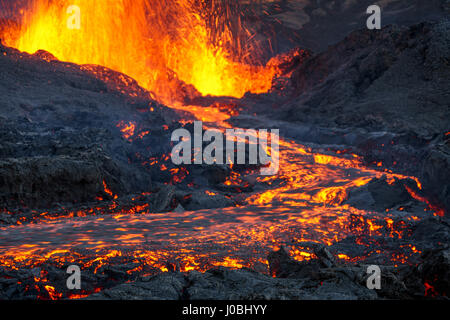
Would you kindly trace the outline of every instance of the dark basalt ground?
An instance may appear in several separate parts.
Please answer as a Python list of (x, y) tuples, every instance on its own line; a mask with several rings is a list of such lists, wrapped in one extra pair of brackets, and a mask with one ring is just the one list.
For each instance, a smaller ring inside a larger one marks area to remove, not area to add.
[[(181, 203), (187, 209), (193, 210), (234, 205), (233, 201), (223, 196), (207, 197), (202, 192), (216, 183), (223, 182), (229, 169), (212, 166), (204, 166), (192, 168), (199, 174), (194, 175), (203, 186), (193, 200), (185, 199), (187, 193), (174, 187), (167, 187), (175, 176), (169, 171), (175, 167), (169, 157), (171, 149), (170, 138), (173, 130), (180, 127), (180, 115), (152, 100), (149, 93), (138, 86), (133, 79), (105, 68), (94, 66), (82, 66), (56, 61), (50, 54), (43, 52), (31, 55), (1, 46), (0, 51), (0, 159), (0, 206), (15, 215), (0, 213), (2, 223), (10, 224), (19, 221), (25, 222), (34, 219), (32, 209), (56, 209), (55, 216), (84, 205), (95, 206), (97, 198), (113, 200), (115, 195), (126, 204), (133, 195), (144, 195), (143, 203), (151, 201), (154, 213), (174, 209)], [(120, 129), (130, 123), (135, 124), (134, 136), (126, 139)], [(97, 77), (99, 73), (110, 80), (104, 82)], [(197, 181), (184, 181), (184, 186)], [(148, 134), (138, 137), (142, 132)]]
[[(308, 262), (298, 262), (291, 259), (284, 249), (270, 254), (268, 258), (270, 270), (274, 277), (262, 274), (249, 269), (233, 270), (221, 267), (211, 269), (204, 273), (193, 271), (186, 273), (173, 272), (159, 273), (153, 269), (154, 276), (142, 276), (126, 272), (134, 269), (139, 264), (122, 262), (121, 264), (106, 266), (96, 273), (83, 273), (83, 292), (91, 292), (100, 284), (104, 284), (102, 292), (91, 294), (88, 299), (97, 300), (111, 299), (116, 300), (293, 300), (314, 300), (318, 299), (337, 300), (411, 299), (445, 298), (449, 291), (450, 252), (448, 248), (427, 251), (423, 254), (422, 259), (416, 266), (381, 266), (382, 278), (381, 290), (368, 290), (367, 285), (367, 272), (368, 264), (344, 264), (335, 261), (327, 248), (318, 245), (315, 250), (318, 258)], [(36, 289), (24, 291), (25, 287), (34, 287), (33, 279), (42, 275), (40, 267), (30, 270), (25, 269), (18, 271), (1, 270), (0, 287), (2, 298), (25, 299), (34, 299), (41, 293)], [(47, 280), (58, 288), (64, 288), (67, 275), (64, 270), (50, 266), (43, 266), (47, 273)], [(143, 270), (148, 273), (153, 270)], [(41, 287), (41, 292), (46, 291)]]
[[(368, 163), (381, 161), (383, 165), (396, 171), (416, 176), (421, 180), (432, 201), (448, 210), (450, 206), (449, 182), (450, 100), (449, 84), (450, 80), (450, 21), (445, 19), (434, 23), (424, 23), (408, 27), (389, 26), (379, 31), (362, 30), (353, 32), (342, 41), (330, 47), (325, 52), (309, 57), (296, 67), (291, 65), (292, 76), (282, 82), (281, 89), (265, 95), (254, 96), (249, 95), (239, 103), (246, 106), (244, 112), (295, 124), (289, 127), (287, 135), (311, 142), (351, 146), (356, 153), (362, 154)], [(242, 122), (242, 113), (235, 122)]]
[(318, 299), (335, 300), (410, 299), (436, 295), (435, 291), (424, 289), (423, 283), (432, 278), (437, 277), (443, 280), (437, 290), (448, 293), (449, 287), (450, 254), (448, 249), (435, 252), (430, 252), (423, 256), (424, 261), (416, 267), (394, 268), (382, 267), (383, 278), (380, 290), (367, 290), (367, 265), (338, 265), (327, 257), (327, 248), (320, 248), (324, 256), (312, 262), (300, 263), (289, 258), (284, 249), (269, 255), (270, 268), (275, 278), (259, 274), (251, 270), (231, 270), (223, 268), (211, 269), (205, 273), (191, 272), (186, 274), (174, 273), (167, 273), (151, 277), (143, 278), (130, 284), (123, 284), (93, 295), (89, 299), (102, 299), (127, 300), (134, 299), (157, 300), (177, 300), (181, 299), (194, 300), (302, 300), (314, 300)]
[(253, 1), (260, 4), (259, 6), (254, 4), (249, 6), (249, 10), (243, 17), (247, 22), (250, 29), (257, 33), (255, 39), (263, 43), (268, 59), (274, 50), (277, 54), (284, 53), (295, 47), (299, 47), (310, 50), (316, 53), (326, 51), (328, 47), (336, 44), (355, 30), (366, 28), (367, 15), (366, 11), (369, 6), (376, 4), (382, 8), (382, 18), (381, 22), (383, 27), (393, 24), (409, 26), (425, 21), (438, 20), (449, 15), (450, 5), (448, 0), (432, 0), (428, 1), (414, 0), (385, 0), (376, 2), (369, 0), (338, 0), (330, 1), (308, 0), (290, 0), (266, 1)]

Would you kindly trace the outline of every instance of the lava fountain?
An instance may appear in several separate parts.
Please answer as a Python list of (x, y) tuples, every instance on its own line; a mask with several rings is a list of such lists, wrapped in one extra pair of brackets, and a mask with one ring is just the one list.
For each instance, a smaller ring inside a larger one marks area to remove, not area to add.
[[(32, 0), (28, 4), (26, 10), (21, 10), (19, 28), (10, 30), (2, 36), (7, 45), (29, 53), (44, 50), (50, 52), (59, 60), (82, 64), (94, 64), (104, 66), (128, 75), (137, 80), (140, 85), (153, 92), (160, 101), (170, 105), (178, 94), (180, 81), (193, 86), (203, 95), (242, 97), (246, 92), (261, 93), (270, 90), (276, 67), (262, 65), (260, 51), (256, 42), (251, 40), (253, 36), (243, 23), (236, 2), (196, 0), (100, 0), (96, 1), (84, 0), (64, 0), (60, 1)], [(68, 25), (76, 12), (70, 10), (75, 6), (79, 9), (79, 28), (69, 28)]]

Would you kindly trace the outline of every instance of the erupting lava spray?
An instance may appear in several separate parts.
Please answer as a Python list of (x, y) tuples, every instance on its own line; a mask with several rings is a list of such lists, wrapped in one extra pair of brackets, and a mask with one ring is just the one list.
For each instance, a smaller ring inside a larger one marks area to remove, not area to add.
[[(60, 60), (83, 64), (95, 64), (105, 66), (128, 75), (136, 79), (140, 85), (155, 93), (160, 101), (170, 104), (179, 93), (179, 80), (192, 85), (203, 95), (211, 95), (241, 97), (247, 92), (258, 93), (266, 92), (270, 89), (276, 68), (262, 65), (257, 43), (251, 40), (254, 35), (243, 25), (237, 1), (201, 0), (82, 0), (31, 0), (20, 15), (20, 27), (3, 36), (7, 45), (32, 53), (41, 50), (48, 51)], [(70, 16), (66, 10), (73, 5), (80, 7), (80, 29), (67, 28), (67, 22)]]

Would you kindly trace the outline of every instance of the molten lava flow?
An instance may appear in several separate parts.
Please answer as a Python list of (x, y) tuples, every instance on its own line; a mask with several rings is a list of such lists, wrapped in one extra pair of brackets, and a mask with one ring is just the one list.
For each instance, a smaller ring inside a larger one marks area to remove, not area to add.
[[(233, 5), (218, 1), (186, 0), (167, 1), (159, 0), (63, 0), (59, 1), (31, 0), (31, 4), (23, 12), (20, 31), (12, 29), (4, 36), (7, 45), (32, 53), (41, 50), (48, 51), (60, 60), (83, 64), (95, 64), (107, 67), (131, 76), (138, 81), (140, 85), (155, 93), (159, 100), (168, 104), (175, 102), (180, 95), (182, 82), (192, 85), (203, 95), (242, 97), (246, 92), (259, 93), (266, 92), (270, 89), (276, 69), (273, 65), (265, 67), (258, 63), (258, 50), (255, 44), (249, 48), (243, 48), (240, 43), (251, 43), (251, 34), (241, 23), (239, 11), (230, 9)], [(66, 11), (73, 4), (80, 8), (80, 29), (68, 29), (68, 21), (72, 16)]]
[[(421, 190), (420, 182), (415, 178), (366, 168), (358, 155), (331, 155), (319, 154), (300, 144), (280, 137), (280, 174), (272, 177), (257, 177), (257, 183), (268, 188), (256, 189), (245, 201), (248, 206), (190, 212), (152, 213), (149, 203), (123, 206), (104, 180), (103, 191), (112, 201), (110, 205), (53, 215), (47, 212), (41, 213), (36, 224), (0, 228), (0, 266), (14, 270), (38, 267), (50, 263), (61, 268), (73, 262), (98, 274), (103, 266), (120, 261), (139, 265), (127, 270), (127, 274), (140, 273), (149, 266), (165, 272), (178, 266), (180, 271), (204, 271), (214, 266), (237, 268), (248, 267), (267, 272), (267, 253), (282, 246), (290, 247), (291, 256), (300, 261), (318, 258), (306, 243), (320, 243), (331, 245), (347, 238), (366, 248), (362, 256), (351, 256), (345, 253), (337, 253), (340, 260), (356, 262), (384, 250), (382, 244), (368, 243), (371, 236), (402, 239), (406, 230), (405, 223), (393, 214), (363, 211), (344, 203), (350, 189), (368, 184), (373, 179), (385, 178), (388, 183), (407, 178), (414, 179)], [(168, 2), (159, 0), (67, 0), (55, 1), (33, 0), (30, 9), (23, 17), (22, 26), (17, 33), (10, 32), (6, 43), (30, 53), (43, 48), (62, 60), (106, 66), (132, 76), (164, 102), (177, 109), (192, 112), (199, 120), (216, 123), (217, 129), (224, 130), (230, 125), (224, 122), (232, 113), (232, 107), (216, 106), (209, 108), (181, 105), (179, 100), (180, 80), (192, 85), (203, 94), (222, 95), (240, 97), (247, 91), (258, 93), (268, 91), (273, 77), (277, 71), (274, 63), (267, 66), (253, 66), (252, 61), (237, 44), (232, 28), (223, 22), (222, 15), (229, 17), (230, 12), (219, 7), (205, 15), (201, 9), (205, 4), (199, 0), (176, 0)], [(184, 168), (170, 169), (156, 158), (151, 158), (142, 165), (156, 166), (172, 175), (171, 184), (181, 183), (190, 173)], [(66, 28), (67, 15), (65, 9), (70, 5), (79, 5), (82, 15), (81, 31)], [(126, 140), (140, 139), (151, 132), (139, 132), (136, 123), (122, 121), (116, 125)], [(61, 294), (42, 276), (34, 279), (40, 292), (50, 299), (61, 299)], [(233, 170), (223, 185), (230, 188), (247, 187), (244, 175)], [(391, 262), (408, 263), (408, 255), (392, 253)], [(404, 253), (413, 256), (421, 253), (415, 246), (401, 248)], [(427, 202), (410, 188), (405, 186), (414, 198)], [(79, 298), (91, 294), (82, 292), (68, 297)], [(217, 196), (214, 192), (206, 191), (207, 196)]]

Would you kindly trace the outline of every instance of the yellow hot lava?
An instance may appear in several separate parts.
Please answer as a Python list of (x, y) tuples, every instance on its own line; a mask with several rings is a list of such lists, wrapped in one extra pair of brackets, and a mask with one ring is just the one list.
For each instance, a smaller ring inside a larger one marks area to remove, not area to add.
[[(249, 51), (236, 44), (236, 37), (249, 39), (252, 35), (221, 1), (185, 0), (63, 0), (59, 1), (31, 0), (31, 4), (23, 12), (19, 31), (10, 30), (9, 34), (3, 35), (6, 44), (26, 52), (33, 53), (39, 50), (48, 51), (60, 60), (82, 64), (95, 64), (104, 66), (131, 76), (138, 81), (140, 85), (155, 93), (159, 100), (168, 104), (175, 102), (180, 93), (180, 80), (192, 85), (203, 95), (242, 97), (247, 92), (258, 93), (267, 92), (271, 87), (273, 77), (276, 71), (274, 66), (256, 65), (258, 51), (255, 46)], [(77, 6), (79, 10), (79, 30), (76, 24), (70, 24), (78, 16), (76, 11), (70, 10), (71, 6)], [(237, 21), (238, 28), (229, 26), (230, 20)]]

